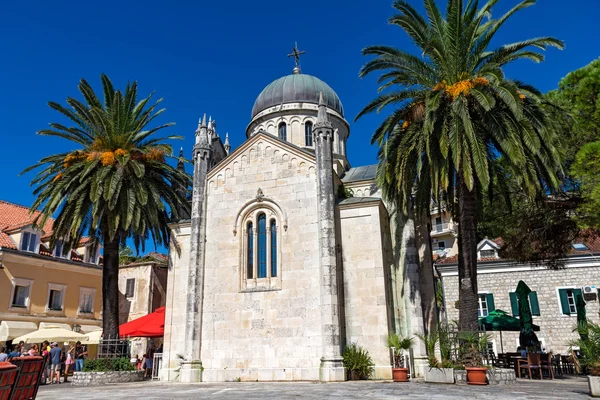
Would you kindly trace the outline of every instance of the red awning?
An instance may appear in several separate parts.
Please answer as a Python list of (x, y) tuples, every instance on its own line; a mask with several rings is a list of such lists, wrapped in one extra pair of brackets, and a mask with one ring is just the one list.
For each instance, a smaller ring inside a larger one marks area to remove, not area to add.
[(120, 337), (162, 337), (164, 334), (165, 307), (160, 307), (152, 313), (147, 315), (120, 325), (119, 332)]

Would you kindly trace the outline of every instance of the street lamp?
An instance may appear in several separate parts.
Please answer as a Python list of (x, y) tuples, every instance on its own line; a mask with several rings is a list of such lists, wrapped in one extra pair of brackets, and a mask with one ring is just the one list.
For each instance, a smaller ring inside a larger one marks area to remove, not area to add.
[(80, 333), (81, 331), (81, 325), (77, 324), (74, 324), (73, 327), (73, 331), (77, 333)]

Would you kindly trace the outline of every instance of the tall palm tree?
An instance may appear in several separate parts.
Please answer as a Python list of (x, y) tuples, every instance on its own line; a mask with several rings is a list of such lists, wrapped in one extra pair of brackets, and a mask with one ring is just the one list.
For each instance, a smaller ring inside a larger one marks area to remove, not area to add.
[(513, 14), (534, 4), (536, 0), (524, 0), (498, 19), (491, 18), (491, 9), (499, 0), (489, 0), (479, 8), (479, 1), (448, 0), (445, 16), (439, 9), (435, 0), (424, 0), (426, 15), (422, 15), (406, 1), (394, 2), (394, 8), (400, 12), (388, 21), (402, 28), (419, 48), (419, 56), (388, 46), (371, 46), (364, 49), (362, 54), (376, 56), (363, 66), (360, 72), (361, 78), (375, 71), (384, 71), (379, 78), (381, 94), (358, 114), (357, 119), (371, 112), (379, 112), (388, 107), (394, 108), (374, 132), (372, 142), (380, 145), (378, 179), (387, 197), (406, 207), (414, 193), (418, 205), (429, 207), (431, 196), (439, 201), (442, 192), (458, 223), (460, 329), (474, 329), (477, 325), (478, 294), (477, 288), (476, 212), (479, 193), (493, 182), (502, 182), (510, 173), (530, 196), (557, 186), (557, 174), (560, 170), (560, 158), (556, 146), (558, 130), (544, 111), (544, 99), (534, 87), (506, 78), (501, 68), (515, 60), (526, 59), (541, 62), (544, 56), (539, 52), (550, 46), (562, 48), (563, 42), (550, 37), (535, 38), (490, 49), (490, 44), (496, 33)]
[(178, 136), (157, 137), (156, 133), (174, 124), (170, 123), (148, 127), (165, 109), (157, 109), (162, 99), (151, 104), (152, 94), (138, 102), (138, 83), (128, 84), (124, 93), (114, 88), (110, 79), (104, 73), (101, 77), (105, 102), (100, 101), (90, 85), (82, 78), (78, 87), (86, 102), (67, 97), (68, 108), (51, 101), (48, 105), (71, 121), (75, 126), (68, 127), (59, 123), (50, 123), (51, 129), (40, 130), (37, 134), (60, 137), (69, 140), (78, 150), (50, 155), (23, 172), (41, 168), (31, 184), (37, 186), (33, 193), (38, 197), (31, 207), (32, 211), (40, 208), (43, 213), (38, 225), (43, 226), (46, 219), (56, 214), (50, 245), (53, 247), (58, 239), (76, 248), (83, 236), (88, 236), (103, 244), (103, 277), (102, 284), (103, 328), (105, 337), (118, 337), (119, 316), (118, 303), (118, 281), (119, 249), (129, 238), (133, 238), (136, 248), (144, 250), (145, 241), (151, 238), (155, 245), (167, 245), (169, 236), (167, 225), (171, 216), (178, 218), (178, 209), (189, 207), (185, 197), (177, 188), (190, 186), (190, 176), (170, 166), (165, 159), (172, 156), (172, 147), (165, 143), (165, 139), (178, 139)]

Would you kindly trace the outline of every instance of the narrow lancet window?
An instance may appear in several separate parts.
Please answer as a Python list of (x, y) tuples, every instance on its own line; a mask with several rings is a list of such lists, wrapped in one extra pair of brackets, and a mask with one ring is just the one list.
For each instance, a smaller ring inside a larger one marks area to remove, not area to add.
[(253, 269), (254, 247), (253, 223), (249, 222), (247, 226), (247, 278), (252, 279), (254, 274)]
[(270, 223), (270, 230), (271, 238), (270, 242), (271, 258), (271, 277), (277, 277), (277, 225), (274, 219)]
[(279, 126), (278, 131), (279, 139), (286, 141), (287, 141), (287, 132), (286, 125), (285, 123), (281, 123)]
[(257, 278), (267, 278), (267, 243), (266, 220), (266, 215), (262, 212), (258, 217), (258, 274)]
[(313, 146), (313, 126), (311, 122), (306, 122), (305, 125), (305, 140), (306, 146)]

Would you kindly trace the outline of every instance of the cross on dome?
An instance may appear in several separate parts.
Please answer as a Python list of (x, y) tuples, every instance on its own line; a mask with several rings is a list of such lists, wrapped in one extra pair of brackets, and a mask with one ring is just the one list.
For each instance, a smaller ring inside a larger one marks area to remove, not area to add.
[(296, 74), (300, 74), (301, 72), (299, 65), (300, 61), (300, 56), (306, 53), (306, 51), (301, 51), (298, 49), (297, 42), (295, 42), (295, 45), (293, 49), (292, 53), (288, 54), (288, 57), (293, 57), (295, 61), (295, 68), (293, 69), (293, 73)]

